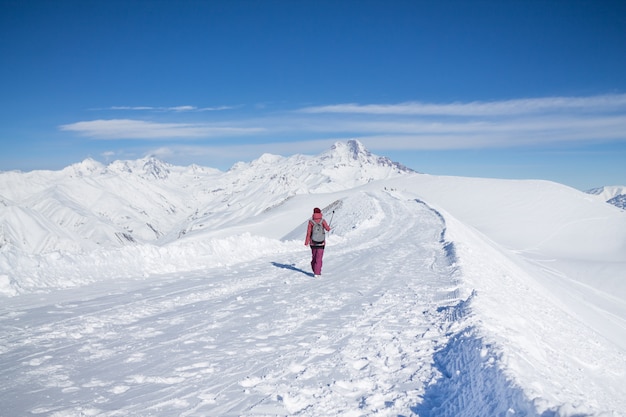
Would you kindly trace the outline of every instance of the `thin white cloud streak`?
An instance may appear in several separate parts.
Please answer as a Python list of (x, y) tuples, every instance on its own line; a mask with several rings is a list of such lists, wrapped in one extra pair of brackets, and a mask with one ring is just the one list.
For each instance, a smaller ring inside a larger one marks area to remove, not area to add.
[(411, 102), (396, 104), (368, 104), (364, 105), (351, 103), (309, 107), (297, 110), (302, 113), (330, 113), (386, 115), (411, 115), (434, 116), (484, 116), (519, 115), (546, 112), (557, 112), (572, 111), (593, 112), (624, 111), (626, 107), (626, 94), (616, 94), (587, 97), (556, 97), (521, 99), (486, 102), (477, 101), (465, 103), (436, 104), (416, 102)]
[(122, 110), (143, 111), (147, 111), (156, 109), (154, 107), (146, 106), (133, 106), (135, 107), (127, 106), (113, 106), (108, 109), (110, 110)]
[(198, 112), (213, 111), (217, 111), (230, 110), (236, 107), (230, 106), (224, 106), (210, 107), (198, 108), (197, 106), (185, 105), (181, 106), (162, 107), (160, 106), (113, 106), (108, 109), (110, 110), (133, 111), (146, 111), (169, 112)]
[(203, 124), (181, 123), (161, 123), (127, 119), (110, 119), (106, 120), (85, 121), (59, 126), (62, 131), (72, 131), (84, 136), (95, 139), (106, 140), (128, 139), (147, 140), (176, 139), (191, 139), (258, 134), (264, 132), (264, 128), (234, 127), (226, 127)]
[[(346, 117), (336, 118), (319, 116), (313, 119), (287, 119), (267, 120), (264, 125), (268, 131), (294, 131), (298, 130), (312, 132), (333, 132), (344, 133), (348, 132), (363, 133), (367, 132), (378, 133), (382, 132), (393, 133), (459, 133), (483, 131), (527, 131), (573, 129), (622, 129), (626, 124), (626, 114), (616, 116), (604, 116), (584, 117), (562, 116), (547, 117), (543, 116), (517, 118), (477, 119), (468, 120), (461, 118), (443, 120), (415, 119), (404, 119), (388, 117), (361, 119)], [(260, 126), (264, 122), (258, 119), (254, 121)], [(624, 131), (612, 132), (622, 136)]]
[(311, 115), (310, 118), (290, 118), (255, 120), (255, 124), (266, 127), (268, 137), (275, 136), (298, 138), (329, 137), (348, 139), (357, 138), (365, 143), (374, 141), (389, 144), (396, 143), (409, 149), (465, 149), (490, 147), (509, 148), (532, 145), (541, 146), (554, 144), (606, 142), (611, 141), (626, 141), (626, 115), (587, 115), (583, 116), (565, 115), (539, 115), (518, 117), (464, 118), (452, 118), (432, 120), (427, 118), (380, 116), (366, 118), (347, 115), (339, 117), (335, 115)]
[(562, 141), (573, 140), (582, 137), (600, 140), (626, 139), (626, 115), (622, 116), (608, 116), (581, 118), (567, 117), (547, 118), (549, 117), (524, 118), (509, 120), (461, 121), (416, 121), (412, 122), (392, 120), (366, 121), (343, 120), (339, 121), (328, 121), (316, 125), (310, 129), (316, 132), (342, 133), (377, 134), (383, 133), (420, 136), (429, 135), (452, 135), (463, 136), (480, 134), (489, 135), (500, 135), (507, 134), (515, 136), (532, 134), (553, 135), (553, 141)]

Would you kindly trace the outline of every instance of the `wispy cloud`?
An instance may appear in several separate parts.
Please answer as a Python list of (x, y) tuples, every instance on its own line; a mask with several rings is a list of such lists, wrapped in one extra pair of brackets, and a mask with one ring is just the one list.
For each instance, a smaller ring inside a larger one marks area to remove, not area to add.
[(128, 111), (144, 111), (167, 112), (195, 112), (216, 111), (220, 111), (233, 109), (236, 107), (230, 106), (202, 107), (193, 106), (189, 105), (183, 105), (181, 106), (172, 106), (168, 107), (158, 106), (113, 106), (109, 108), (109, 110)]
[(174, 139), (192, 139), (255, 134), (263, 132), (264, 128), (246, 127), (228, 127), (197, 123), (162, 123), (128, 119), (112, 119), (108, 120), (102, 120), (84, 121), (60, 126), (60, 130), (76, 132), (83, 136), (103, 140), (128, 139), (151, 140)]
[[(113, 106), (108, 109), (109, 110), (120, 110), (141, 111), (146, 111), (155, 110), (155, 107), (143, 106), (133, 106), (135, 107), (127, 106)], [(103, 109), (99, 109), (97, 110), (101, 110)]]
[(351, 103), (309, 107), (303, 108), (298, 112), (319, 114), (323, 113), (361, 114), (382, 115), (455, 116), (490, 116), (534, 114), (544, 112), (564, 112), (569, 111), (602, 112), (626, 109), (626, 94), (619, 95), (606, 95), (587, 97), (554, 97), (521, 99), (486, 102), (477, 101), (464, 103), (435, 104), (431, 103), (411, 102), (395, 104), (368, 104), (364, 105)]
[(342, 104), (308, 107), (296, 111), (297, 115), (307, 117), (312, 130), (332, 134), (351, 134), (373, 148), (392, 149), (456, 149), (497, 148), (527, 146), (548, 146), (552, 144), (587, 143), (613, 141), (626, 141), (626, 94), (583, 97), (552, 97), (483, 102), (437, 104), (416, 102), (393, 104)]
[(194, 111), (192, 106), (169, 107), (167, 121), (150, 121), (120, 118), (85, 121), (60, 126), (60, 130), (75, 132), (81, 136), (99, 140), (126, 139), (160, 140), (233, 138), (231, 144), (285, 149), (287, 143), (295, 143), (301, 148), (304, 142), (326, 144), (331, 140), (360, 139), (373, 150), (398, 149), (417, 150), (424, 149), (435, 150), (493, 148), (511, 148), (523, 146), (543, 146), (614, 141), (626, 141), (626, 94), (584, 97), (551, 97), (482, 102), (453, 103), (339, 104), (302, 108), (278, 113), (267, 109), (255, 109), (245, 114), (230, 115), (228, 120), (213, 113), (210, 124), (202, 114), (184, 116), (199, 121), (194, 123), (178, 122), (176, 113)]

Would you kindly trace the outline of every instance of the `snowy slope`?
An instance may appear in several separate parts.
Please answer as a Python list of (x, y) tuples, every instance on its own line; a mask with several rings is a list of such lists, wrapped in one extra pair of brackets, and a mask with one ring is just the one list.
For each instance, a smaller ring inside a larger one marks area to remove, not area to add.
[[(5, 377), (0, 384), (0, 416), (31, 415), (64, 416), (171, 416), (242, 415), (475, 417), (480, 416), (621, 416), (626, 407), (623, 391), (626, 381), (626, 213), (589, 195), (555, 183), (442, 177), (412, 173), (370, 153), (354, 141), (316, 157), (265, 155), (250, 164), (239, 164), (226, 173), (195, 167), (200, 184), (186, 183), (189, 199), (174, 188), (172, 177), (187, 175), (189, 169), (160, 165), (146, 172), (146, 161), (117, 163), (123, 170), (92, 163), (71, 167), (73, 181), (60, 174), (62, 187), (54, 187), (53, 173), (30, 177), (30, 181), (0, 188), (8, 209), (32, 210), (22, 218), (47, 220), (25, 190), (33, 183), (32, 194), (39, 196), (58, 188), (65, 208), (74, 185), (95, 191), (124, 174), (127, 183), (142, 182), (151, 206), (167, 200), (179, 215), (155, 206), (152, 221), (171, 228), (156, 239), (106, 246), (46, 225), (38, 226), (79, 245), (50, 251), (21, 250), (11, 241), (0, 248), (0, 341), (0, 366)], [(317, 205), (332, 223), (321, 280), (312, 278), (308, 262), (311, 254), (303, 245), (306, 219)], [(23, 233), (34, 226), (3, 213), (4, 223)], [(76, 199), (73, 216), (89, 205)]]

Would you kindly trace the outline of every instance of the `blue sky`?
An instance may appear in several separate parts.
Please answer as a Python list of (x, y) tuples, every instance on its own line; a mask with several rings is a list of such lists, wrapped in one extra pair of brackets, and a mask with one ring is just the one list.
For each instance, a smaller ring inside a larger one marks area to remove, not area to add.
[(237, 161), (251, 161), (266, 152), (282, 155), (321, 153), (338, 140), (359, 139), (375, 154), (384, 155), (421, 172), (440, 175), (548, 179), (581, 189), (605, 185), (626, 185), (626, 1), (535, 0), (503, 1), (305, 1), (115, 1), (38, 1), (0, 0), (0, 170), (59, 169), (89, 157), (105, 163), (118, 159), (136, 159), (150, 154), (177, 165), (197, 164), (226, 170)]

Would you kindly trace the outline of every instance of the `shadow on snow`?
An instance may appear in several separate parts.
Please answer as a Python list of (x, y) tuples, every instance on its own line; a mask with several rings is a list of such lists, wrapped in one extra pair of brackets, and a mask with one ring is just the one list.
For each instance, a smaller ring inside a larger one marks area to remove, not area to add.
[(314, 277), (314, 275), (312, 272), (308, 272), (302, 269), (298, 268), (293, 264), (284, 264), (276, 262), (271, 262), (273, 266), (274, 266), (278, 268), (286, 269), (302, 273), (310, 277)]
[[(434, 364), (440, 375), (436, 382), (428, 386), (421, 403), (411, 408), (413, 412), (421, 417), (558, 417), (562, 415), (557, 408), (537, 410), (537, 404), (528, 398), (520, 387), (500, 368), (501, 358), (494, 348), (483, 340), (474, 327), (470, 326), (451, 336), (446, 345), (433, 355)], [(461, 320), (470, 313), (470, 304), (476, 293), (474, 292), (469, 298), (454, 305), (440, 307), (436, 313), (443, 315), (444, 321), (456, 321)], [(568, 417), (584, 417), (588, 414), (568, 415)]]

